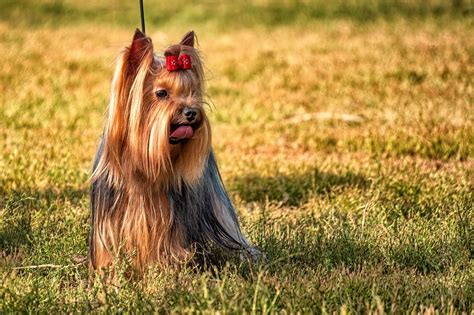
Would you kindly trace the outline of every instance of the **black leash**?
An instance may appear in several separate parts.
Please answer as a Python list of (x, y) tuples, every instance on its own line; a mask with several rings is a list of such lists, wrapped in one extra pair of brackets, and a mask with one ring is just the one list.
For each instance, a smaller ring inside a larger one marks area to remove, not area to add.
[(145, 31), (145, 22), (144, 11), (143, 0), (139, 0), (140, 6), (141, 21), (141, 25), (142, 31), (145, 35), (146, 32)]

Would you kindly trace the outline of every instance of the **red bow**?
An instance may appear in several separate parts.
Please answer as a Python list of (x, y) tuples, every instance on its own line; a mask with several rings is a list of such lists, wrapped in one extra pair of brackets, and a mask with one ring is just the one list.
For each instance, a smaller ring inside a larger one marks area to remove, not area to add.
[(168, 71), (175, 71), (181, 69), (185, 70), (187, 69), (191, 69), (191, 58), (188, 54), (183, 54), (180, 56), (170, 55), (166, 56), (166, 67)]

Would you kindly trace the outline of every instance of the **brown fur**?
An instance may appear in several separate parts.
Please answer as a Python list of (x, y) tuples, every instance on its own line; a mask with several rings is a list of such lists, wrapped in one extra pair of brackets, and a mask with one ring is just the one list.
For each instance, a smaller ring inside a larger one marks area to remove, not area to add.
[[(113, 205), (102, 202), (100, 196), (96, 197), (98, 203), (91, 234), (91, 257), (90, 266), (92, 270), (100, 270), (111, 266), (115, 256), (123, 254), (131, 256), (134, 268), (141, 271), (150, 264), (173, 265), (188, 261), (193, 256), (193, 248), (186, 244), (183, 228), (173, 217), (167, 195), (169, 187), (177, 187), (183, 184), (190, 186), (201, 176), (210, 150), (211, 140), (210, 126), (203, 108), (204, 94), (204, 77), (202, 63), (198, 52), (194, 47), (181, 44), (170, 46), (165, 53), (185, 53), (191, 56), (192, 64), (191, 70), (169, 72), (164, 65), (164, 59), (154, 54), (151, 39), (137, 32), (131, 46), (125, 49), (119, 58), (113, 81), (107, 120), (103, 136), (103, 152), (99, 157), (91, 179), (93, 183), (102, 179), (116, 192), (113, 198)], [(193, 138), (184, 143), (173, 145), (169, 142), (171, 123), (181, 123), (183, 119), (182, 111), (184, 107), (191, 107), (198, 110), (201, 118), (200, 127), (195, 130)], [(165, 88), (169, 93), (168, 99), (162, 101), (156, 97), (155, 92), (159, 88)]]

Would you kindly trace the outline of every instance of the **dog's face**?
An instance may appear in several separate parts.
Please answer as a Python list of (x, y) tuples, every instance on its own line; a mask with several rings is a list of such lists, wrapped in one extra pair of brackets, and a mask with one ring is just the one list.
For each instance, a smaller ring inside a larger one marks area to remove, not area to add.
[[(153, 93), (159, 108), (166, 108), (173, 114), (170, 119), (169, 138), (169, 143), (173, 145), (182, 144), (187, 144), (189, 139), (194, 139), (199, 136), (199, 129), (202, 127), (206, 117), (203, 107), (204, 102), (203, 97), (202, 67), (198, 56), (194, 48), (194, 33), (188, 33), (183, 39), (180, 44), (169, 47), (165, 52), (165, 59), (173, 60), (176, 70), (170, 70), (163, 58), (158, 58), (154, 61), (158, 63), (158, 72), (153, 81)], [(179, 69), (179, 62), (183, 55), (190, 57), (185, 61), (190, 69)]]
[[(117, 163), (117, 170), (128, 172), (131, 176), (151, 181), (161, 180), (165, 177), (172, 178), (176, 181), (184, 180), (189, 184), (194, 182), (201, 174), (210, 150), (211, 138), (210, 127), (204, 108), (204, 86), (203, 67), (198, 52), (194, 47), (194, 32), (187, 33), (180, 43), (166, 49), (163, 56), (154, 53), (151, 40), (137, 29), (131, 45), (124, 53), (116, 69), (109, 108), (109, 119), (105, 134), (107, 144), (106, 148)], [(174, 67), (167, 64), (174, 61)]]

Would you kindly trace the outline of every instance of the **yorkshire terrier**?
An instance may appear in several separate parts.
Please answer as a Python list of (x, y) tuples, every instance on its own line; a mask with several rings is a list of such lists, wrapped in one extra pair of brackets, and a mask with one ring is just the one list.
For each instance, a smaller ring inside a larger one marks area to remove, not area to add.
[(91, 194), (92, 213), (89, 246), (89, 265), (91, 271), (98, 271), (112, 267), (116, 258), (125, 256), (130, 257), (133, 269), (143, 272), (146, 267), (153, 265), (164, 267), (188, 263), (215, 252), (249, 254), (252, 258), (259, 253), (242, 234), (234, 207), (224, 187), (211, 145), (211, 128), (203, 106), (206, 102), (205, 93), (203, 64), (198, 51), (194, 46), (195, 36), (193, 31), (187, 33), (180, 42), (167, 48), (162, 55), (155, 54), (151, 39), (137, 29), (132, 42), (119, 57), (113, 80), (107, 119), (93, 167)]

